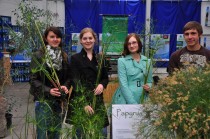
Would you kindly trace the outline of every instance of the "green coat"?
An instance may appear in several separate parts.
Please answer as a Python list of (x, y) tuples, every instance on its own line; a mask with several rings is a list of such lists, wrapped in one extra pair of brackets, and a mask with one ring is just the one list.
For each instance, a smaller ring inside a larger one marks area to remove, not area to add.
[(144, 85), (144, 83), (145, 75), (149, 74), (148, 78), (147, 83), (151, 88), (153, 80), (152, 77), (152, 63), (148, 71), (146, 68), (147, 66), (148, 68), (151, 61), (146, 57), (142, 55), (139, 63), (134, 60), (133, 60), (131, 55), (127, 55), (127, 56), (118, 59), (118, 73), (119, 83), (119, 87), (116, 91), (112, 99), (112, 104), (139, 104), (140, 102), (140, 98), (142, 94), (143, 89), (142, 85)]

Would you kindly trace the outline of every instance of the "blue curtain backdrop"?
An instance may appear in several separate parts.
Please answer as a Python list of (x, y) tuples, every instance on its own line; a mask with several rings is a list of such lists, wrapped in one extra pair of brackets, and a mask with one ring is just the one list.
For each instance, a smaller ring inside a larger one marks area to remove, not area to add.
[(196, 0), (187, 0), (183, 1), (176, 1), (171, 2), (163, 1), (154, 1), (152, 2), (151, 11), (151, 18), (153, 21), (152, 23), (154, 27), (154, 34), (170, 34), (171, 39), (170, 40), (170, 54), (176, 50), (176, 34), (183, 34), (182, 29), (186, 23), (193, 20), (196, 21), (200, 22), (201, 18), (201, 2), (199, 2)]
[(103, 15), (122, 16), (128, 16), (128, 33), (132, 32), (141, 33), (144, 27), (145, 23), (146, 4), (144, 0), (121, 1), (105, 0), (65, 0), (65, 32), (67, 35), (66, 43), (68, 44), (70, 42), (71, 38), (71, 33), (78, 33), (85, 27), (89, 27), (93, 28), (96, 33), (102, 33), (102, 24), (103, 18), (102, 20)]
[[(71, 33), (78, 33), (85, 27), (89, 27), (93, 28), (96, 33), (102, 33), (102, 15), (112, 15), (121, 16), (125, 15), (129, 17), (128, 20), (128, 33), (132, 32), (139, 33), (139, 34), (144, 33), (145, 22), (146, 4), (145, 0), (128, 0), (124, 1), (120, 0), (76, 0), (65, 0), (65, 17), (66, 21), (65, 26), (65, 33), (69, 35), (69, 39), (68, 37), (66, 41), (70, 42)], [(194, 20), (200, 22), (201, 10), (201, 1), (195, 0), (171, 1), (164, 1), (160, 0), (158, 1), (152, 1), (151, 10), (151, 21), (152, 19), (151, 28), (151, 33), (156, 34), (170, 34), (170, 54), (176, 50), (176, 34), (183, 34), (182, 29), (185, 24), (189, 21)]]

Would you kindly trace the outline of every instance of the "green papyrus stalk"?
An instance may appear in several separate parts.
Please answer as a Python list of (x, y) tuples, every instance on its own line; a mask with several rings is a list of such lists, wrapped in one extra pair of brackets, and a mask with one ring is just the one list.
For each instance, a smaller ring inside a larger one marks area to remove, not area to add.
[[(152, 63), (151, 59), (150, 62), (149, 61), (149, 58), (146, 63), (146, 74), (144, 76), (144, 85), (148, 83), (147, 82), (150, 72), (150, 70)], [(142, 94), (140, 98), (140, 103), (143, 104), (145, 102), (146, 98), (146, 93), (147, 93), (144, 88), (142, 91)], [(149, 64), (148, 66), (148, 61), (149, 63)]]

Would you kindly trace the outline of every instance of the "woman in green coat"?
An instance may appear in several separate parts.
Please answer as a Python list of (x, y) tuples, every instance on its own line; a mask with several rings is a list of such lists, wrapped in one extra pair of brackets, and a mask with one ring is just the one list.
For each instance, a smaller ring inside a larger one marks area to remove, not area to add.
[[(123, 57), (118, 59), (118, 71), (119, 87), (116, 91), (112, 99), (112, 104), (138, 104), (142, 101), (140, 101), (142, 95), (143, 89), (148, 92), (152, 85), (153, 80), (152, 77), (152, 63), (150, 66), (150, 60), (146, 57), (142, 55), (141, 56), (142, 44), (138, 35), (134, 33), (130, 33), (126, 38), (124, 44)], [(148, 78), (146, 82), (146, 84), (144, 80), (148, 74)], [(147, 92), (146, 94), (145, 97), (147, 96)]]

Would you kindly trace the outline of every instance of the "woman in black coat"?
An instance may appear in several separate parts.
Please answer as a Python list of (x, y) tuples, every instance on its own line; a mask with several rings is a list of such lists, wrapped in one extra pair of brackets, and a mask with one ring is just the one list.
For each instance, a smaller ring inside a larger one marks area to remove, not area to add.
[[(71, 118), (71, 117), (77, 113), (75, 112), (79, 110), (78, 105), (80, 107), (82, 111), (85, 111), (87, 115), (99, 115), (103, 120), (104, 134), (107, 134), (106, 129), (105, 127), (109, 124), (103, 100), (103, 91), (106, 87), (108, 83), (108, 75), (105, 66), (102, 66), (101, 71), (99, 71), (99, 67), (98, 62), (96, 55), (93, 50), (94, 46), (97, 41), (97, 37), (94, 31), (90, 28), (84, 28), (80, 33), (80, 42), (83, 47), (83, 48), (80, 53), (76, 54), (71, 57), (70, 67), (71, 71), (71, 79), (73, 79), (74, 87), (71, 97), (70, 103), (72, 103), (71, 111), (73, 111), (69, 117), (71, 122), (75, 125), (81, 126), (77, 123), (81, 121), (76, 122), (74, 118)], [(83, 103), (77, 104), (80, 102), (74, 102), (76, 98), (84, 98), (84, 99)], [(93, 99), (95, 95), (96, 97), (96, 104), (94, 109), (93, 103)], [(83, 134), (81, 130), (80, 129), (80, 133), (77, 133), (77, 137), (81, 138), (82, 134)], [(100, 76), (98, 77), (98, 72), (101, 72)], [(96, 125), (99, 123), (93, 123)], [(98, 78), (98, 82), (97, 83), (97, 78)]]

